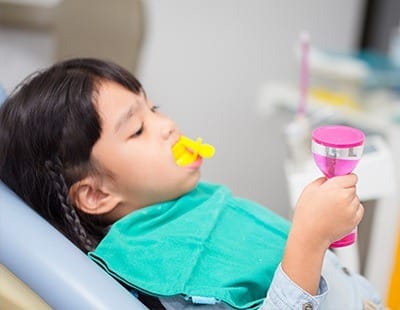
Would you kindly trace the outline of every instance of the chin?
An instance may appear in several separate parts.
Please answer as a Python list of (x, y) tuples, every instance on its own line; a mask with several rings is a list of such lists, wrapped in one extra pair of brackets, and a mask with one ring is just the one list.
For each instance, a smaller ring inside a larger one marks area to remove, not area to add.
[(197, 178), (193, 178), (190, 182), (186, 182), (181, 188), (181, 190), (179, 196), (186, 194), (191, 191), (197, 186), (200, 179), (200, 174)]

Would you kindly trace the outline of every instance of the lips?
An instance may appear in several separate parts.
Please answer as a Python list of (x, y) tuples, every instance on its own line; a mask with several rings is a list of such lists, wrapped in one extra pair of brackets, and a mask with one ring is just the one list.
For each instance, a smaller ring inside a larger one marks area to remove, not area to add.
[(190, 157), (191, 159), (190, 158), (191, 163), (184, 165), (185, 168), (192, 169), (196, 169), (200, 168), (201, 164), (203, 163), (203, 159), (200, 155), (195, 153), (195, 151), (188, 147), (186, 147), (185, 150), (186, 156)]
[(193, 169), (197, 169), (201, 166), (203, 161), (202, 157), (198, 156), (196, 160), (191, 164), (187, 165), (186, 168)]

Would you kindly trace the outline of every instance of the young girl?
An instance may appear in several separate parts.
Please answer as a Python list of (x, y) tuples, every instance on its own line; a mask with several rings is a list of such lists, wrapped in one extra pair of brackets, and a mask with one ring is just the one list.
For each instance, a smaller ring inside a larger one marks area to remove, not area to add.
[(191, 309), (193, 303), (206, 303), (214, 305), (195, 305), (203, 309), (252, 308), (275, 309), (379, 309), (381, 305), (378, 297), (367, 281), (359, 275), (348, 272), (328, 249), (329, 244), (350, 232), (362, 220), (363, 208), (356, 194), (357, 177), (353, 175), (316, 180), (306, 187), (298, 201), (291, 226), (283, 219), (250, 201), (232, 197), (225, 187), (199, 182), (201, 161), (200, 157), (191, 165), (182, 167), (176, 164), (171, 150), (182, 135), (175, 123), (159, 112), (146, 95), (141, 85), (131, 74), (114, 64), (94, 59), (74, 59), (59, 63), (26, 79), (5, 102), (0, 111), (0, 178), (35, 210), (112, 275), (129, 289), (138, 292), (140, 298), (149, 297), (151, 309)]

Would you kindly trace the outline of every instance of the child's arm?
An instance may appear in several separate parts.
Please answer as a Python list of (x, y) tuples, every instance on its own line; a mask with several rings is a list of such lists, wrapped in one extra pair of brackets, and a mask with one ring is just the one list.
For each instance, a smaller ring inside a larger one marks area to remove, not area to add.
[(289, 277), (296, 284), (311, 295), (316, 295), (318, 291), (323, 260), (326, 251), (331, 243), (339, 239), (350, 232), (357, 226), (361, 219), (363, 214), (363, 208), (356, 194), (356, 188), (357, 178), (355, 174), (337, 177), (330, 179), (322, 178), (318, 179), (307, 186), (304, 190), (297, 203), (293, 219), (293, 223), (291, 231), (289, 235), (283, 260), (282, 261), (282, 269)]

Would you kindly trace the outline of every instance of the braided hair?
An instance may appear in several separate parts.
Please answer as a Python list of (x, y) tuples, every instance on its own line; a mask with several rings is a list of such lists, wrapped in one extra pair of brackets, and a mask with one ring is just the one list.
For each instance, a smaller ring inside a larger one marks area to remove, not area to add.
[(106, 80), (116, 82), (136, 94), (144, 92), (139, 82), (127, 71), (115, 64), (91, 58), (79, 58), (58, 63), (45, 70), (35, 73), (20, 84), (0, 108), (0, 179), (6, 184), (30, 206), (60, 231), (84, 252), (94, 249), (106, 232), (106, 224), (100, 216), (85, 214), (73, 205), (68, 195), (70, 186), (89, 175), (99, 175), (102, 171), (100, 165), (91, 159), (92, 148), (101, 135), (101, 119), (96, 110), (96, 100), (101, 83)]

